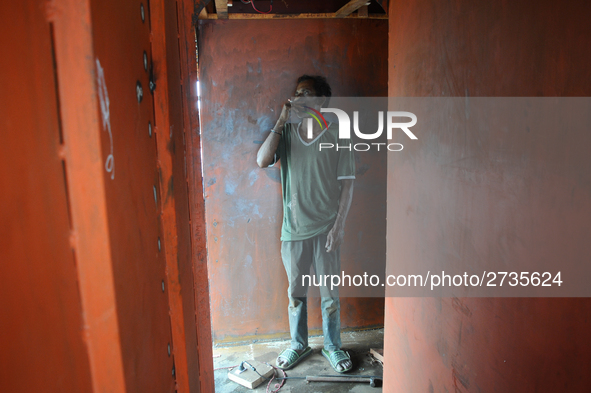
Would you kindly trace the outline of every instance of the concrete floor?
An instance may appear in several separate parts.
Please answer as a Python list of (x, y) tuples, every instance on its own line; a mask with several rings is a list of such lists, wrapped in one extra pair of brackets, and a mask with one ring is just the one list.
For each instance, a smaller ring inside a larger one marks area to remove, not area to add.
[[(275, 359), (281, 351), (289, 346), (289, 341), (273, 341), (269, 342), (258, 342), (251, 344), (236, 346), (213, 347), (215, 374), (215, 393), (240, 392), (266, 392), (267, 382), (262, 384), (254, 390), (248, 389), (229, 380), (227, 376), (229, 368), (219, 369), (223, 367), (236, 366), (243, 360), (254, 359), (261, 362), (267, 362), (275, 367)], [(374, 361), (369, 355), (369, 348), (383, 348), (383, 329), (352, 332), (346, 332), (341, 334), (343, 349), (348, 350), (354, 363), (353, 370), (345, 375), (382, 375), (382, 366)], [(350, 383), (312, 382), (308, 383), (303, 379), (286, 380), (285, 384), (278, 393), (305, 393), (328, 392), (377, 393), (382, 391), (381, 387), (371, 388), (368, 383)], [(309, 343), (315, 352), (291, 370), (286, 371), (288, 377), (294, 377), (314, 375), (340, 375), (333, 370), (328, 362), (320, 353), (323, 341), (323, 336), (309, 338)], [(275, 380), (273, 382), (270, 391), (274, 389)], [(276, 370), (278, 377), (283, 375)]]

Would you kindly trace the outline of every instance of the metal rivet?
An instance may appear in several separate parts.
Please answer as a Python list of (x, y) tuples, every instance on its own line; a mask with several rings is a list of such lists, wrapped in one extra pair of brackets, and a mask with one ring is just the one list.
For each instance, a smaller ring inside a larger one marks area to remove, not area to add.
[(140, 4), (140, 9), (142, 22), (146, 21), (145, 20), (145, 12), (143, 3)]
[(171, 354), (171, 347), (169, 342), (168, 347), (168, 356), (172, 355)]
[(161, 284), (162, 286), (162, 290), (164, 293), (165, 289), (165, 284), (163, 280)]
[(143, 59), (145, 72), (146, 71), (148, 70), (148, 59), (147, 54), (144, 50), (143, 55)]
[(160, 253), (161, 249), (161, 241), (159, 237), (158, 239), (158, 250)]
[(148, 126), (149, 130), (149, 135), (151, 138), (152, 134), (152, 129), (151, 122), (149, 122), (149, 128)]
[(157, 191), (155, 186), (153, 186), (153, 189), (154, 197), (156, 205), (158, 205), (157, 195)]
[(142, 103), (141, 102), (143, 98), (143, 89), (141, 84), (138, 80), (136, 86), (136, 91), (138, 103)]

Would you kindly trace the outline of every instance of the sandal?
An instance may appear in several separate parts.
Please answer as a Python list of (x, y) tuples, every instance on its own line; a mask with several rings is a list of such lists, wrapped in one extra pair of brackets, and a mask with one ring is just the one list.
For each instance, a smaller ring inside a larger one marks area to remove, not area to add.
[[(297, 351), (290, 348), (284, 350), (278, 355), (276, 363), (278, 368), (284, 370), (288, 370), (292, 368), (299, 363), (299, 362), (312, 353), (312, 348), (308, 347), (299, 355)], [(278, 360), (281, 358), (287, 360), (287, 364), (283, 366), (279, 366)]]
[(352, 368), (352, 361), (349, 367), (339, 371), (336, 366), (345, 360), (351, 360), (350, 355), (345, 351), (341, 350), (337, 350), (331, 353), (327, 350), (323, 348), (322, 351), (322, 355), (327, 359), (334, 370), (340, 373), (344, 373), (350, 371)]

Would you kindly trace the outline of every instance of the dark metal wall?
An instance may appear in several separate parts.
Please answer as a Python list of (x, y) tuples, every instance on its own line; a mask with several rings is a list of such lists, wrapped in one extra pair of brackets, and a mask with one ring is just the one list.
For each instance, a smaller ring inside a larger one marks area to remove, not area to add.
[[(386, 96), (386, 70), (387, 22), (372, 20), (268, 20), (234, 21), (201, 21), (199, 27), (200, 78), (202, 95), (202, 139), (210, 286), (212, 309), (212, 328), (215, 342), (242, 340), (255, 337), (284, 336), (288, 330), (287, 314), (286, 279), (280, 256), (279, 232), (282, 218), (279, 169), (260, 169), (256, 164), (256, 152), (276, 120), (283, 102), (293, 94), (297, 77), (304, 73), (325, 75), (332, 86), (334, 96)], [(359, 157), (353, 204), (347, 223), (345, 244), (342, 252), (344, 269), (363, 265), (365, 258), (383, 258), (385, 250), (385, 155), (369, 158)], [(349, 299), (342, 300), (342, 321), (344, 327), (361, 327), (383, 324), (383, 299)], [(310, 326), (316, 329), (321, 326), (318, 299), (311, 299)], [(358, 243), (361, 236), (370, 241)]]
[[(541, 134), (535, 130), (500, 147), (507, 139), (500, 130), (491, 130), (491, 137), (477, 143), (459, 130), (450, 130), (434, 136), (439, 142), (430, 150), (402, 157), (391, 155), (388, 162), (388, 259), (402, 256), (407, 260), (457, 255), (463, 265), (469, 265), (477, 256), (495, 258), (508, 264), (517, 257), (530, 261), (533, 269), (537, 258), (553, 258), (557, 267), (588, 261), (591, 164), (582, 147), (591, 145), (590, 134), (566, 138)], [(585, 392), (589, 390), (591, 357), (591, 302), (587, 299), (503, 298), (389, 298), (386, 303), (385, 330), (385, 392)], [(588, 96), (591, 92), (589, 3), (584, 1), (526, 1), (516, 2), (416, 0), (390, 3), (389, 96)], [(472, 159), (463, 161), (461, 170), (442, 168), (438, 163), (450, 161), (460, 153)], [(554, 141), (544, 156), (534, 150), (534, 140)], [(463, 171), (478, 175), (478, 183), (461, 176)], [(494, 163), (523, 162), (522, 167)], [(438, 195), (417, 201), (416, 195)]]

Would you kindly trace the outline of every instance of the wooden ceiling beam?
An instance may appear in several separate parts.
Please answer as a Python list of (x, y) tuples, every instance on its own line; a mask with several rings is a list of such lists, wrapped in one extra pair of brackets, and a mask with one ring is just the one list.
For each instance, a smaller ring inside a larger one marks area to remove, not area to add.
[(363, 18), (367, 18), (369, 14), (368, 11), (368, 7), (369, 6), (365, 5), (361, 7), (357, 10), (358, 17)]
[(218, 19), (228, 19), (228, 1), (226, 0), (215, 0), (216, 12), (218, 16)]
[(337, 18), (341, 18), (346, 17), (350, 15), (357, 10), (363, 6), (368, 5), (369, 5), (370, 1), (371, 0), (351, 0), (337, 11), (335, 14), (336, 19)]
[(357, 18), (368, 19), (388, 19), (388, 14), (368, 14), (367, 17), (356, 14), (350, 14), (344, 17), (337, 17), (335, 13), (312, 13), (290, 14), (266, 14), (244, 13), (233, 13), (227, 14), (225, 18), (221, 18), (216, 14), (209, 14), (201, 13), (198, 19), (208, 19), (212, 20), (219, 19), (242, 20), (247, 19), (268, 19), (266, 20), (275, 19), (325, 19), (344, 18), (353, 19)]

